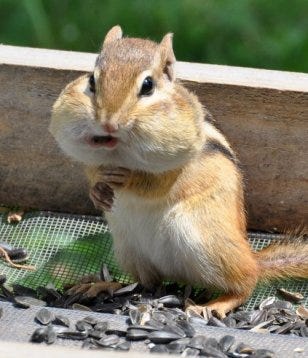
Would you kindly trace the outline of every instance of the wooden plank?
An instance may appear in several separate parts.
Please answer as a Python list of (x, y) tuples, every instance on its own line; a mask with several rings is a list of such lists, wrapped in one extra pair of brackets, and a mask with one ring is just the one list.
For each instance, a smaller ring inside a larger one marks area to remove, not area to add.
[[(215, 117), (217, 125), (226, 135), (239, 155), (245, 176), (249, 228), (263, 230), (280, 230), (306, 223), (308, 218), (308, 170), (307, 166), (308, 150), (307, 142), (308, 126), (308, 75), (304, 74), (212, 65), (185, 63), (177, 63), (177, 75), (191, 89), (196, 92)], [(87, 187), (79, 165), (65, 158), (48, 132), (51, 106), (65, 84), (92, 68), (95, 58), (93, 54), (15, 47), (1, 45), (0, 53), (0, 204), (29, 206), (47, 210), (90, 214), (95, 212), (87, 196)]]
[[(142, 352), (130, 351), (126, 352), (112, 351), (104, 350), (103, 352), (99, 350), (96, 351), (92, 350), (85, 350), (78, 348), (71, 348), (63, 346), (48, 346), (40, 344), (21, 343), (13, 342), (6, 342), (2, 341), (0, 345), (0, 356), (7, 358), (15, 358), (19, 356), (23, 358), (55, 358), (53, 357), (62, 358), (102, 358), (100, 357), (109, 358), (134, 358), (153, 357), (153, 354), (146, 352)], [(159, 357), (163, 358), (170, 357), (170, 355), (160, 354)]]

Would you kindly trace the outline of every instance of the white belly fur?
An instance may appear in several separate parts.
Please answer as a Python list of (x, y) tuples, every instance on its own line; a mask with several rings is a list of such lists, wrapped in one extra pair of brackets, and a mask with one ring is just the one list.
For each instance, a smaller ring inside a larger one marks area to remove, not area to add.
[(147, 200), (128, 193), (122, 193), (115, 198), (113, 211), (105, 215), (113, 235), (116, 258), (124, 270), (132, 274), (145, 285), (149, 286), (165, 279), (204, 285), (212, 285), (217, 277), (204, 246), (204, 241), (194, 222), (192, 214), (181, 211), (181, 204), (171, 207), (161, 201)]

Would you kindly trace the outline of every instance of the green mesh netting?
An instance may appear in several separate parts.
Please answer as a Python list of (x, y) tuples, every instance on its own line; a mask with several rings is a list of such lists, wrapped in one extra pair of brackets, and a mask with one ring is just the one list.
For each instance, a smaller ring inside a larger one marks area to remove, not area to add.
[[(14, 247), (21, 247), (27, 249), (29, 256), (27, 263), (36, 266), (37, 270), (32, 272), (11, 268), (2, 260), (0, 260), (0, 273), (6, 274), (9, 283), (18, 283), (34, 288), (45, 285), (51, 282), (59, 289), (63, 288), (63, 285), (75, 282), (84, 275), (99, 272), (103, 263), (107, 264), (108, 268), (114, 279), (123, 283), (131, 282), (130, 277), (121, 271), (114, 258), (112, 248), (112, 239), (107, 227), (102, 218), (85, 216), (58, 214), (47, 212), (35, 212), (26, 214), (21, 222), (17, 224), (7, 224), (6, 215), (0, 215), (0, 241), (8, 243)], [(288, 290), (302, 293), (305, 298), (304, 304), (308, 305), (308, 280), (303, 281), (291, 280), (290, 281), (278, 282), (265, 286), (259, 286), (246, 305), (246, 309), (252, 309), (265, 298), (275, 294), (278, 287), (283, 287)], [(278, 235), (250, 233), (249, 238), (252, 247), (257, 250), (267, 246), (272, 239), (277, 239)]]

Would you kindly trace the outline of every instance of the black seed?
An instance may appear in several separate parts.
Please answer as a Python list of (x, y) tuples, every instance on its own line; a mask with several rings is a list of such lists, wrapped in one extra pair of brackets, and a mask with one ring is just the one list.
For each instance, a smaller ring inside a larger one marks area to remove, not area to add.
[(115, 335), (111, 335), (100, 339), (100, 340), (97, 341), (97, 344), (104, 347), (109, 347), (113, 345), (116, 345), (119, 341), (119, 337)]
[(148, 332), (156, 331), (161, 329), (162, 328), (157, 328), (157, 327), (146, 324), (144, 325), (131, 325), (130, 324), (129, 329), (139, 329), (144, 330)]
[(183, 304), (182, 300), (177, 297), (178, 296), (172, 295), (167, 295), (169, 296), (165, 296), (158, 299), (158, 303), (162, 303), (165, 307), (179, 307), (183, 305)]
[(57, 336), (57, 335), (52, 325), (49, 325), (46, 330), (46, 336), (45, 340), (47, 344), (51, 344), (55, 343)]
[(99, 323), (95, 324), (94, 328), (95, 330), (105, 332), (108, 328), (108, 322), (104, 321), (100, 321), (102, 322), (97, 322)]
[(35, 316), (35, 319), (40, 323), (44, 325), (47, 325), (52, 322), (55, 318), (54, 314), (47, 309), (45, 308), (41, 308), (43, 309), (39, 310)]
[(168, 343), (174, 340), (181, 338), (179, 335), (172, 332), (164, 331), (153, 331), (155, 332), (151, 332), (148, 337), (151, 341), (151, 342), (159, 344)]
[(125, 351), (126, 351), (130, 350), (131, 346), (131, 343), (127, 341), (123, 341), (125, 342), (118, 343), (115, 348), (118, 350)]
[(56, 325), (61, 325), (67, 327), (71, 326), (70, 325), (70, 322), (68, 318), (62, 315), (56, 315), (55, 318), (52, 323)]
[(81, 320), (93, 326), (95, 326), (99, 321), (95, 318), (91, 316), (87, 316), (85, 317)]
[(17, 263), (17, 262), (21, 262), (25, 261), (28, 257), (28, 255), (27, 251), (23, 248), (15, 248), (17, 249), (12, 249), (7, 251), (7, 253), (11, 260)]
[(201, 355), (202, 355), (214, 358), (227, 358), (227, 354), (226, 356), (223, 352), (216, 348), (211, 345), (206, 345), (201, 351)]
[(169, 324), (165, 326), (163, 330), (169, 332), (175, 333), (176, 334), (180, 337), (182, 338), (186, 337), (186, 334), (184, 330), (178, 326), (173, 323), (172, 325), (171, 321)]
[(169, 353), (168, 349), (165, 345), (161, 344), (157, 344), (153, 346), (150, 350), (151, 353)]
[(131, 293), (134, 292), (138, 285), (139, 285), (137, 281), (136, 283), (131, 284), (127, 286), (123, 287), (119, 289), (113, 293), (114, 296), (118, 296)]
[(191, 324), (186, 321), (178, 321), (177, 324), (180, 328), (182, 328), (188, 338), (189, 336), (190, 338), (194, 336), (196, 332), (194, 328)]
[(94, 340), (92, 338), (88, 338), (84, 340), (82, 344), (82, 347), (81, 348), (85, 349), (89, 349), (94, 347), (96, 346)]
[(116, 329), (109, 329), (105, 331), (105, 334), (108, 335), (112, 335), (114, 334), (120, 337), (126, 337), (127, 332), (126, 330)]
[(207, 340), (205, 336), (203, 335), (197, 335), (192, 338), (191, 339), (188, 345), (189, 347), (197, 349), (203, 349), (205, 345)]
[(13, 298), (13, 302), (16, 307), (23, 308), (28, 308), (32, 306), (46, 306), (46, 302), (30, 296), (16, 296)]
[(224, 336), (220, 339), (219, 344), (220, 347), (223, 352), (228, 352), (231, 347), (235, 342), (235, 338), (234, 337), (230, 335), (225, 335), (227, 336)]
[(19, 296), (28, 296), (32, 297), (37, 298), (37, 291), (25, 286), (17, 284), (13, 284), (12, 286), (14, 294), (14, 295)]
[(139, 329), (130, 329), (130, 327), (127, 331), (126, 338), (128, 340), (134, 341), (147, 339), (149, 334), (149, 332), (145, 330)]
[(77, 321), (75, 325), (77, 330), (81, 332), (90, 330), (91, 328), (92, 330), (92, 325), (82, 320), (78, 321)]
[(72, 304), (72, 309), (75, 310), (90, 312), (92, 312), (92, 309), (86, 306), (76, 302)]
[(186, 348), (190, 341), (190, 339), (188, 338), (183, 338), (179, 339), (169, 343), (167, 346), (168, 349), (170, 353), (182, 353), (185, 349)]
[(71, 331), (64, 331), (66, 332), (61, 332), (56, 335), (60, 338), (62, 338), (76, 340), (83, 340), (89, 337), (87, 332)]
[(30, 339), (31, 342), (40, 343), (46, 340), (47, 332), (46, 328), (40, 328), (42, 327), (38, 328), (33, 332), (33, 333)]
[(236, 324), (236, 320), (233, 318), (229, 316), (225, 317), (222, 321), (227, 327), (231, 328), (235, 328)]
[(105, 337), (106, 336), (105, 332), (92, 329), (91, 329), (87, 331), (90, 338), (91, 337), (95, 339), (100, 339)]
[(6, 281), (6, 275), (4, 274), (0, 274), (0, 286), (4, 284)]
[(133, 325), (136, 324), (140, 324), (141, 318), (141, 314), (139, 310), (137, 309), (131, 309), (130, 308), (129, 313), (130, 320)]
[(237, 346), (235, 351), (241, 354), (252, 354), (254, 351), (254, 349), (246, 344), (245, 343), (241, 343)]
[(184, 357), (194, 357), (199, 356), (200, 351), (198, 349), (192, 348), (186, 348), (183, 352), (181, 356)]
[(222, 327), (226, 327), (226, 324), (225, 323), (221, 321), (217, 318), (213, 316), (209, 319), (208, 324), (209, 326)]

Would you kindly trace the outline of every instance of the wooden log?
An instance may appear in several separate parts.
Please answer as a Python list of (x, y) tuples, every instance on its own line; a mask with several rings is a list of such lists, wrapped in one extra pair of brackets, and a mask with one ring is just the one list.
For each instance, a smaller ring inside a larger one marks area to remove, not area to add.
[[(307, 223), (308, 215), (308, 147), (307, 143), (308, 127), (308, 74), (178, 62), (176, 68), (178, 78), (197, 94), (214, 116), (217, 125), (227, 137), (238, 154), (243, 168), (246, 186), (246, 197), (249, 228), (269, 231), (276, 230), (280, 231)], [(0, 45), (0, 205), (16, 205), (56, 211), (87, 214), (96, 213), (88, 199), (86, 182), (79, 165), (64, 157), (47, 130), (49, 124), (51, 107), (63, 87), (70, 81), (93, 68), (96, 55), (83, 53), (16, 47)]]

